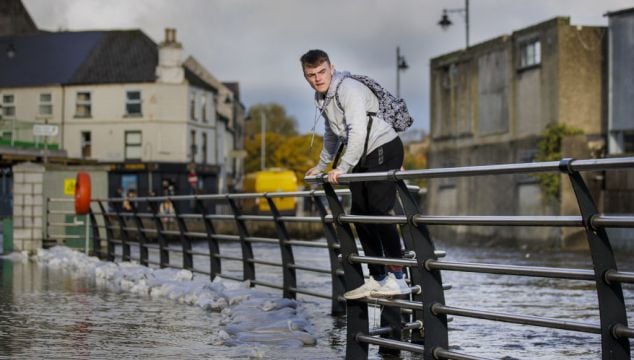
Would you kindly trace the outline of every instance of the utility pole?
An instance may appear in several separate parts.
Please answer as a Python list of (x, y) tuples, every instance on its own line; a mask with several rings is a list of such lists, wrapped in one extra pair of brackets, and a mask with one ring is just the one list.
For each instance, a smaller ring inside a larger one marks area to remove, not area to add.
[(262, 107), (261, 114), (260, 113), (261, 121), (261, 171), (265, 171), (265, 167), (266, 145), (266, 115), (264, 111), (264, 107)]

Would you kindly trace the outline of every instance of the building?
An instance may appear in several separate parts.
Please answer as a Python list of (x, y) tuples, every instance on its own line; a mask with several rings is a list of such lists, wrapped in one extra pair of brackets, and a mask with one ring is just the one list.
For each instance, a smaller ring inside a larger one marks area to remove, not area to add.
[[(608, 144), (608, 156), (634, 156), (634, 150), (634, 88), (634, 68), (631, 63), (634, 58), (634, 7), (607, 14), (609, 35), (608, 58), (608, 116), (607, 128)], [(603, 211), (616, 214), (631, 213), (631, 204), (634, 204), (634, 177), (631, 172), (618, 171), (620, 172), (606, 172), (604, 176)], [(611, 239), (616, 239), (631, 249), (633, 248), (631, 230), (623, 228), (607, 229)]]
[(182, 45), (176, 40), (176, 29), (166, 29), (164, 41), (158, 45), (140, 30), (87, 31), (71, 32), (42, 32), (0, 37), (0, 49), (12, 49), (13, 53), (0, 56), (0, 105), (2, 109), (2, 122), (13, 124), (11, 128), (26, 128), (21, 134), (3, 128), (4, 136), (15, 139), (22, 135), (24, 141), (42, 142), (29, 131), (34, 124), (56, 125), (59, 130), (56, 136), (47, 137), (48, 146), (65, 150), (69, 158), (79, 158), (112, 165), (109, 177), (110, 197), (134, 189), (140, 195), (164, 192), (170, 186), (178, 195), (195, 192), (214, 193), (227, 189), (224, 174), (237, 174), (233, 167), (228, 171), (227, 165), (232, 149), (224, 144), (240, 148), (241, 144), (227, 140), (228, 135), (240, 131), (244, 116), (238, 111), (221, 110), (228, 95), (235, 102), (237, 110), (243, 109), (239, 97), (200, 74), (211, 74), (193, 58), (183, 61)]
[[(558, 17), (467, 48), (431, 59), (431, 139), (428, 164), (432, 168), (507, 163), (530, 162), (534, 160), (541, 135), (548, 125), (562, 124), (583, 131), (582, 135), (569, 140), (563, 154), (583, 159), (591, 156), (591, 150), (603, 149), (604, 145), (606, 106), (605, 48), (607, 40), (605, 27), (572, 26), (568, 17)], [(561, 201), (545, 201), (536, 178), (529, 175), (517, 175), (430, 180), (426, 212), (432, 214), (489, 215), (569, 215), (577, 209), (574, 196), (566, 185), (561, 186)], [(471, 239), (478, 238), (508, 240), (523, 244), (533, 240), (547, 240), (554, 246), (565, 245), (571, 239), (579, 238), (579, 234), (552, 228), (514, 228), (456, 227), (451, 234), (439, 235)], [(600, 184), (592, 178), (588, 184), (594, 188)]]

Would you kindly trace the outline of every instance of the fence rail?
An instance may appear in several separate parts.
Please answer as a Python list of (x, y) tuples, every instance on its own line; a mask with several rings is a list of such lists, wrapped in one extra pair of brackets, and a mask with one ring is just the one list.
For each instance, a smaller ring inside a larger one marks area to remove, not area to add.
[[(321, 186), (322, 190), (281, 193), (215, 194), (124, 199), (95, 199), (87, 219), (68, 224), (58, 218), (69, 214), (61, 200), (48, 199), (47, 233), (51, 240), (60, 240), (53, 232), (80, 224), (91, 229), (85, 233), (95, 254), (111, 261), (135, 261), (148, 266), (183, 268), (209, 276), (241, 281), (249, 280), (252, 286), (259, 285), (281, 290), (285, 297), (296, 298), (298, 294), (330, 299), (332, 315), (348, 314), (346, 357), (350, 359), (368, 358), (368, 345), (377, 345), (384, 350), (405, 351), (422, 354), (425, 359), (481, 359), (477, 356), (451, 351), (448, 336), (448, 316), (463, 317), (600, 335), (602, 359), (631, 359), (630, 339), (634, 338), (634, 329), (628, 326), (626, 307), (621, 284), (634, 282), (634, 273), (619, 271), (606, 228), (634, 228), (634, 215), (600, 214), (580, 172), (589, 171), (634, 170), (634, 157), (582, 160), (565, 159), (553, 162), (497, 165), (342, 175), (338, 181), (343, 184), (361, 181), (392, 181), (396, 183), (398, 195), (396, 214), (389, 216), (364, 216), (347, 214), (343, 201), (350, 192), (335, 189), (324, 176), (306, 177), (307, 182)], [(435, 216), (423, 214), (417, 199), (405, 182), (409, 179), (507, 175), (557, 171), (566, 175), (574, 191), (580, 215), (574, 216), (464, 216), (452, 215)], [(444, 251), (438, 250), (429, 230), (428, 225), (555, 227), (584, 228), (592, 262), (592, 269), (564, 268), (443, 261)], [(593, 282), (596, 287), (600, 323), (594, 324), (565, 319), (515, 314), (446, 305), (444, 292), (452, 288), (441, 280), (444, 272), (481, 273)], [(408, 269), (411, 294), (402, 299), (365, 299), (345, 301), (342, 296), (344, 291), (361, 285), (365, 279), (361, 264), (401, 265)], [(403, 258), (378, 258), (361, 255), (351, 226), (358, 223), (398, 224), (403, 238), (404, 249)], [(297, 197), (308, 199), (314, 204), (315, 215), (282, 216), (276, 205), (276, 198)], [(294, 252), (300, 246), (328, 252), (329, 268), (318, 268), (295, 263)], [(331, 293), (322, 293), (298, 287), (297, 271), (331, 276)], [(325, 240), (313, 241), (291, 238), (288, 227), (297, 223), (318, 224)], [(280, 261), (256, 258), (252, 246), (257, 243), (279, 245)], [(280, 268), (282, 272), (281, 284), (256, 279), (256, 265)], [(268, 202), (271, 212), (266, 214), (246, 213), (243, 204), (255, 199)], [(368, 324), (368, 306), (383, 306), (380, 326), (372, 330)], [(240, 244), (240, 255), (220, 254), (220, 244), (227, 242)], [(253, 233), (253, 224), (268, 224), (275, 236), (261, 236)], [(241, 275), (224, 272), (223, 265), (227, 261), (241, 262)], [(206, 241), (207, 250), (194, 249), (192, 243)], [(229, 210), (230, 214), (217, 214), (216, 209), (220, 204)], [(200, 257), (207, 258), (207, 268), (202, 269), (198, 263)], [(195, 211), (185, 213), (181, 204), (189, 204)], [(150, 250), (156, 253), (158, 261), (148, 255)], [(180, 264), (174, 261), (174, 254), (180, 254)], [(82, 236), (70, 234), (66, 238)]]

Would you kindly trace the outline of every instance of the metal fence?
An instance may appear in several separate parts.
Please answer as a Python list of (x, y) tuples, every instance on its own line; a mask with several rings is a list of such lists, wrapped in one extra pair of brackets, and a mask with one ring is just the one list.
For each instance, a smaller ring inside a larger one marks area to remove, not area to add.
[[(634, 329), (628, 326), (622, 283), (634, 283), (634, 273), (619, 271), (606, 229), (611, 227), (634, 228), (634, 216), (600, 214), (580, 172), (634, 169), (634, 157), (590, 160), (565, 159), (552, 162), (481, 166), (342, 175), (338, 180), (343, 184), (359, 181), (395, 181), (398, 194), (396, 214), (391, 216), (363, 216), (347, 214), (341, 199), (348, 191), (337, 190), (322, 177), (305, 178), (307, 182), (319, 184), (324, 190), (284, 193), (207, 195), (137, 198), (124, 204), (124, 199), (96, 199), (89, 218), (92, 229), (92, 246), (98, 255), (109, 260), (134, 260), (149, 266), (182, 268), (207, 275), (241, 281), (249, 280), (251, 284), (280, 289), (285, 297), (294, 298), (299, 294), (332, 299), (332, 314), (347, 314), (347, 336), (346, 359), (368, 358), (368, 345), (378, 345), (384, 350), (406, 351), (421, 354), (426, 359), (480, 359), (475, 356), (450, 350), (447, 322), (449, 316), (474, 318), (600, 335), (602, 359), (631, 359), (630, 339), (634, 337)], [(554, 172), (565, 174), (571, 183), (579, 208), (580, 216), (431, 216), (422, 214), (416, 198), (406, 184), (406, 180), (413, 179), (537, 173)], [(584, 228), (594, 268), (582, 269), (441, 261), (444, 252), (437, 249), (428, 229), (429, 225), (564, 227)], [(445, 305), (444, 292), (451, 287), (442, 281), (442, 271), (498, 274), (593, 282), (596, 286), (600, 323), (594, 324), (566, 319), (524, 315)], [(383, 299), (370, 298), (346, 302), (342, 297), (343, 291), (360, 286), (364, 281), (362, 263), (405, 266), (408, 270), (412, 293), (405, 298)], [(399, 226), (405, 248), (402, 259), (360, 256), (352, 225), (356, 223), (391, 223)], [(302, 197), (312, 199), (320, 216), (283, 216), (277, 210), (274, 199), (281, 197)], [(321, 248), (328, 252), (331, 268), (313, 268), (294, 263), (293, 249), (299, 246)], [(297, 271), (320, 273), (331, 278), (332, 290), (328, 295), (297, 287)], [(289, 235), (287, 225), (295, 222), (322, 223), (325, 241), (293, 240)], [(281, 259), (278, 263), (254, 257), (252, 246), (255, 242), (279, 245)], [(280, 267), (283, 275), (280, 283), (263, 282), (256, 278), (255, 264)], [(267, 215), (244, 214), (240, 202), (256, 198), (267, 201), (272, 211)], [(251, 236), (248, 223), (265, 222), (274, 224), (275, 237)], [(382, 305), (381, 326), (370, 329), (368, 319), (368, 306)], [(235, 257), (220, 254), (220, 242), (238, 242), (243, 256)], [(222, 272), (223, 261), (241, 261), (243, 276), (232, 276)], [(182, 201), (194, 202), (195, 213), (181, 213), (177, 204)], [(209, 269), (196, 268), (195, 255), (209, 257)], [(207, 241), (208, 251), (193, 251), (192, 241)], [(231, 214), (214, 214), (215, 204), (227, 204)], [(234, 223), (234, 232), (217, 231), (221, 222)], [(175, 252), (182, 254), (182, 263), (176, 264), (169, 257)], [(170, 203), (175, 213), (161, 211), (161, 203)], [(150, 260), (148, 250), (158, 251), (158, 261)], [(132, 246), (138, 247), (138, 258), (131, 255)], [(120, 247), (120, 254), (116, 254), (115, 247)], [(99, 231), (105, 229), (105, 239)], [(50, 200), (49, 214), (54, 201)]]

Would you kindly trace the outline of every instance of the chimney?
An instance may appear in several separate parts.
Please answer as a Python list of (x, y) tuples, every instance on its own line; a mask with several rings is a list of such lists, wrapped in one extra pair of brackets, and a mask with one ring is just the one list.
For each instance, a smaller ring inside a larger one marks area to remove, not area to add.
[(176, 29), (172, 28), (165, 28), (165, 40), (159, 44), (159, 59), (156, 71), (157, 81), (164, 83), (181, 84), (184, 80), (184, 71), (182, 65), (182, 45), (176, 41)]

